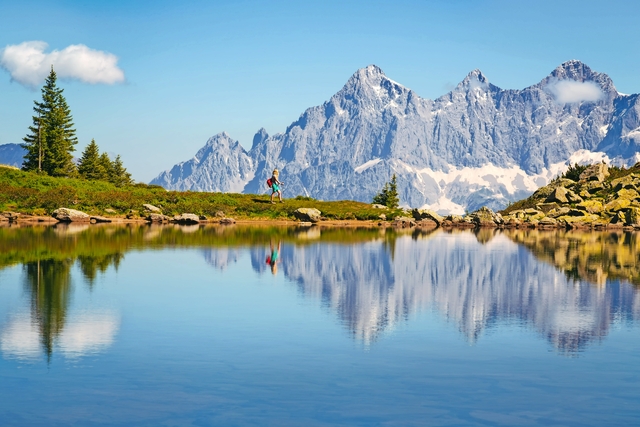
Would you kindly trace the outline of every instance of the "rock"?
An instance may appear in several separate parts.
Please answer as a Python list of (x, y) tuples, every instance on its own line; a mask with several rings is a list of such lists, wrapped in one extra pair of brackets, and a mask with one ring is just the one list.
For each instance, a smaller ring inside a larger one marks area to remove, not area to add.
[(586, 216), (587, 214), (587, 212), (583, 210), (577, 209), (570, 209), (570, 211), (566, 214), (573, 217), (580, 216)]
[(387, 219), (385, 214), (383, 213), (381, 214), (380, 214), (378, 218), (381, 220), (386, 221), (386, 219)]
[(556, 219), (548, 217), (544, 217), (546, 218), (542, 218), (538, 223), (539, 228), (553, 228), (557, 227), (558, 223)]
[(565, 204), (569, 202), (567, 196), (568, 190), (561, 186), (554, 189), (545, 200), (545, 203), (556, 203)]
[(445, 220), (447, 220), (454, 224), (460, 223), (464, 221), (464, 218), (460, 215), (459, 215), (452, 214), (445, 217)]
[(416, 226), (421, 228), (425, 228), (429, 229), (436, 228), (440, 225), (439, 224), (432, 220), (428, 219), (422, 219), (416, 223)]
[(146, 212), (159, 213), (161, 213), (161, 209), (153, 205), (149, 204), (143, 204), (142, 206)]
[(634, 174), (630, 174), (623, 177), (612, 180), (610, 184), (614, 191), (618, 191), (622, 189), (628, 189), (637, 190), (638, 185), (640, 185), (640, 179)]
[(468, 217), (476, 226), (481, 227), (495, 227), (504, 223), (504, 221), (500, 214), (496, 214), (490, 209), (484, 206), (478, 210), (468, 215)]
[(433, 221), (440, 226), (444, 218), (435, 212), (431, 210), (425, 209), (413, 209), (412, 214), (413, 218), (418, 221), (423, 219), (427, 219)]
[(226, 216), (224, 212), (222, 211), (218, 211), (215, 213), (215, 217), (222, 218), (224, 218)]
[(625, 199), (614, 199), (614, 200), (608, 203), (604, 206), (604, 210), (607, 211), (612, 212), (616, 212), (625, 209), (629, 207), (631, 203), (629, 200)]
[(640, 225), (640, 208), (635, 207), (631, 207), (626, 213), (626, 224), (636, 226), (636, 225)]
[(587, 167), (580, 175), (580, 181), (594, 181), (603, 182), (609, 175), (608, 166), (604, 163), (597, 163)]
[(636, 199), (640, 196), (636, 190), (632, 189), (626, 189), (626, 188), (620, 190), (616, 192), (617, 197), (620, 198), (630, 200), (630, 201)]
[(598, 181), (590, 181), (581, 185), (581, 189), (585, 190), (591, 194), (597, 193), (598, 192), (604, 190), (605, 187), (603, 183)]
[(587, 200), (589, 201), (584, 201), (580, 203), (575, 208), (580, 209), (585, 211), (589, 213), (594, 213), (594, 214), (602, 212), (604, 208), (601, 202), (597, 200)]
[(559, 203), (563, 204), (568, 203), (578, 203), (583, 201), (583, 199), (572, 191), (565, 188), (566, 187), (559, 186), (553, 190), (545, 200), (545, 204)]
[(116, 214), (116, 211), (114, 209), (110, 208), (106, 208), (105, 210), (104, 208), (105, 213), (112, 214)]
[(78, 210), (71, 209), (67, 208), (60, 208), (53, 211), (52, 217), (62, 222), (89, 222), (91, 217), (87, 214)]
[(129, 211), (126, 216), (127, 219), (137, 218), (139, 215), (138, 216), (138, 211), (133, 209)]
[(540, 211), (544, 213), (546, 213), (554, 209), (556, 209), (560, 206), (557, 203), (553, 202), (549, 203), (540, 203), (536, 205), (536, 208)]
[(376, 209), (388, 209), (388, 207), (380, 204), (372, 204), (372, 207)]
[(416, 223), (413, 218), (401, 216), (394, 218), (392, 225), (393, 227), (402, 228), (409, 227), (413, 227), (417, 224)]
[(321, 221), (321, 213), (318, 209), (312, 208), (298, 208), (293, 213), (296, 218), (302, 221), (306, 221), (315, 223)]
[(188, 213), (182, 213), (184, 214), (176, 215), (174, 216), (172, 221), (176, 223), (183, 224), (197, 224), (200, 222), (198, 216), (194, 214)]
[(112, 219), (100, 216), (91, 216), (90, 218), (90, 222), (93, 223), (111, 223), (112, 221)]
[(204, 215), (200, 215), (199, 218), (200, 221), (207, 221), (208, 218)]
[(219, 223), (227, 225), (234, 224), (236, 223), (236, 220), (232, 218), (226, 217), (221, 219), (220, 219)]
[(146, 218), (147, 221), (154, 223), (159, 223), (166, 222), (170, 220), (170, 217), (167, 216), (162, 214), (156, 213), (150, 213)]
[(561, 207), (557, 209), (555, 209), (547, 213), (547, 216), (554, 218), (557, 218), (564, 215), (567, 215), (571, 209), (567, 207)]

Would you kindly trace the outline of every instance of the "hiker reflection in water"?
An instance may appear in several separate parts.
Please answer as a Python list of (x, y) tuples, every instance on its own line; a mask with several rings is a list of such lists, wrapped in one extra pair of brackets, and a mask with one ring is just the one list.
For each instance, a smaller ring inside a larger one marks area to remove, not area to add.
[(279, 260), (281, 245), (280, 241), (278, 241), (277, 248), (273, 241), (270, 241), (271, 254), (266, 257), (266, 263), (270, 265), (272, 274), (276, 275), (277, 271), (277, 264)]

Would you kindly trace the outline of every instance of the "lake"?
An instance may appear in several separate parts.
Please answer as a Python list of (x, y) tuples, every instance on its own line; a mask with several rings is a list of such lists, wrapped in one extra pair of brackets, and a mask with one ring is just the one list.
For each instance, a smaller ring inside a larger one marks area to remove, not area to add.
[(244, 226), (60, 226), (50, 227), (0, 227), (0, 426), (618, 426), (640, 424), (640, 235), (636, 233), (493, 230), (464, 231)]

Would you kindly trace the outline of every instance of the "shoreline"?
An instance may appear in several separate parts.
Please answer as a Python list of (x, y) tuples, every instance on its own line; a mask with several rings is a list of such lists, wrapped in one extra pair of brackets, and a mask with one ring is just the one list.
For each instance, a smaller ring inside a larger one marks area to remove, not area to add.
[(561, 231), (565, 230), (596, 231), (623, 231), (627, 232), (640, 231), (640, 225), (635, 226), (618, 224), (605, 224), (601, 223), (585, 224), (550, 225), (523, 222), (518, 224), (508, 223), (498, 224), (485, 222), (480, 224), (464, 221), (459, 222), (443, 221), (439, 223), (428, 219), (417, 220), (407, 217), (400, 217), (393, 221), (352, 219), (346, 220), (323, 220), (316, 222), (309, 222), (290, 219), (269, 219), (261, 218), (232, 220), (225, 223), (225, 218), (206, 219), (191, 223), (185, 223), (174, 221), (154, 222), (144, 218), (128, 218), (120, 216), (110, 217), (99, 217), (100, 220), (80, 221), (61, 221), (49, 216), (42, 216), (11, 212), (2, 212), (0, 216), (0, 227), (18, 227), (68, 225), (165, 225), (192, 226), (196, 225), (207, 226), (230, 226), (235, 225), (272, 226), (319, 227), (376, 228), (410, 229), (429, 230), (440, 228), (444, 230), (477, 230), (481, 229), (528, 230)]

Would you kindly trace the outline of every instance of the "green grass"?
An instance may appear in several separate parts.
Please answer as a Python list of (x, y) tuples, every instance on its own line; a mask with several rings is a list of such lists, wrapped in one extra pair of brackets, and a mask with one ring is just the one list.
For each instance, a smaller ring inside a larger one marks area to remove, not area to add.
[[(77, 209), (93, 215), (107, 215), (105, 209), (114, 209), (118, 215), (125, 215), (131, 210), (142, 211), (142, 205), (148, 203), (161, 208), (164, 214), (169, 215), (184, 213), (191, 213), (213, 217), (217, 211), (222, 211), (226, 216), (238, 219), (293, 219), (293, 213), (297, 208), (306, 207), (318, 208), (327, 219), (344, 220), (352, 219), (363, 220), (377, 220), (382, 210), (372, 208), (370, 204), (352, 201), (318, 201), (312, 198), (299, 196), (291, 199), (285, 199), (285, 203), (271, 204), (269, 196), (248, 194), (166, 191), (162, 187), (139, 184), (119, 188), (107, 182), (64, 178), (57, 178), (7, 167), (0, 167), (0, 211), (15, 211), (28, 214), (49, 215), (56, 209), (62, 207)], [(390, 218), (403, 214), (400, 210), (383, 211)]]

